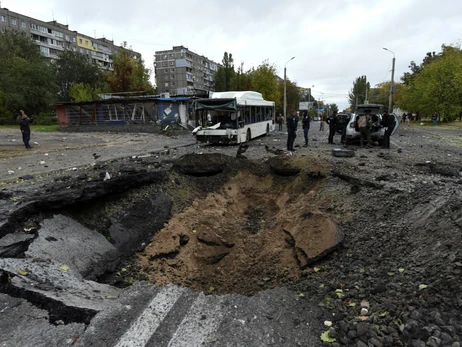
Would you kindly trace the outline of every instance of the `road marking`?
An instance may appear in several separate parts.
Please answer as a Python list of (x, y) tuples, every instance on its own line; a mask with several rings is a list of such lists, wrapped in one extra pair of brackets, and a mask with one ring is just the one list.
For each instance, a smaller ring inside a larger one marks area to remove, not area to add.
[(124, 334), (116, 345), (116, 347), (144, 347), (146, 343), (181, 295), (183, 293), (184, 289), (174, 286), (164, 286), (130, 327)]
[(390, 140), (390, 143), (399, 148), (400, 149), (402, 149), (402, 147), (395, 142)]
[[(217, 329), (222, 318), (220, 306), (223, 299), (219, 297), (205, 296), (202, 292), (191, 307), (170, 341), (167, 347), (183, 347), (200, 346), (209, 339), (213, 337), (212, 335)], [(201, 317), (204, 315), (204, 319)]]

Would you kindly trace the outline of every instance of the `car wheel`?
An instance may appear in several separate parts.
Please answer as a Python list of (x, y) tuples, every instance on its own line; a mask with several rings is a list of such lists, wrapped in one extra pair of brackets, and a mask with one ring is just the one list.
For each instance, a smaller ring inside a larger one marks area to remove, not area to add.
[(355, 156), (355, 152), (354, 150), (350, 150), (346, 149), (336, 148), (337, 149), (332, 149), (332, 155), (336, 157), (351, 157)]

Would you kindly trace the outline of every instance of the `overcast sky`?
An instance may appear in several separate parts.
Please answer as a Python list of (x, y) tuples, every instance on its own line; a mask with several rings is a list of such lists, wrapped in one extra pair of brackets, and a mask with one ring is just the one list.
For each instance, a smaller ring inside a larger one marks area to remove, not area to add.
[(442, 44), (460, 44), (462, 39), (462, 0), (283, 0), (133, 0), (129, 1), (83, 0), (1, 0), (1, 7), (45, 21), (55, 20), (91, 37), (105, 37), (119, 44), (125, 41), (143, 55), (146, 65), (152, 68), (154, 51), (170, 49), (174, 46), (183, 45), (192, 51), (220, 63), (224, 52), (232, 53), (236, 69), (243, 61), (245, 70), (259, 65), (266, 59), (278, 69), (279, 75), (283, 77), (284, 64), (292, 57), (296, 58), (287, 64), (287, 77), (302, 87), (313, 87), (313, 95), (330, 103), (335, 103), (342, 109), (348, 106), (347, 94), (358, 76), (365, 75), (372, 86), (390, 80), (393, 54), (382, 49), (386, 47), (396, 54), (395, 81), (400, 79), (412, 60), (420, 63), (427, 52), (434, 51), (439, 52)]

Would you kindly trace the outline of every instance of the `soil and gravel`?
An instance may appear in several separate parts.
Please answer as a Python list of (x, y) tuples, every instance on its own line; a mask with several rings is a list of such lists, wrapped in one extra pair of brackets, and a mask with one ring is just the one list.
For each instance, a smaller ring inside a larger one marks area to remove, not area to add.
[[(457, 127), (402, 126), (392, 139), (392, 149), (348, 147), (356, 154), (352, 157), (341, 158), (332, 156), (332, 149), (342, 146), (327, 144), (327, 133), (311, 128), (309, 148), (296, 146), (296, 153), (284, 152), (286, 134), (277, 132), (251, 142), (243, 157), (236, 158), (237, 146), (199, 146), (189, 134), (177, 134), (173, 137), (152, 134), (70, 133), (33, 134), (34, 150), (22, 149), (18, 133), (11, 130), (0, 131), (0, 190), (1, 204), (0, 237), (19, 231), (32, 236), (44, 221), (57, 213), (72, 217), (83, 225), (104, 235), (120, 254), (121, 263), (116, 270), (99, 277), (100, 281), (122, 287), (141, 279), (160, 284), (173, 283), (211, 294), (236, 293), (251, 295), (268, 288), (284, 286), (316, 301), (333, 318), (329, 333), (331, 346), (460, 346), (462, 335), (462, 224), (461, 173), (462, 137)], [(123, 230), (131, 230), (138, 236), (128, 240)], [(17, 257), (24, 256), (24, 249), (19, 248), (14, 251)]]

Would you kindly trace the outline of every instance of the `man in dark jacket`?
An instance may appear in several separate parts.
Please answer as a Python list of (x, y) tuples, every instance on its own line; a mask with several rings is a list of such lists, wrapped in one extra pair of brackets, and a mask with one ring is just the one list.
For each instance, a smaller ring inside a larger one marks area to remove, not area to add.
[(337, 121), (336, 114), (337, 113), (330, 114), (326, 121), (327, 124), (329, 124), (329, 132), (328, 143), (330, 144), (334, 144), (333, 139), (335, 134)]
[(384, 137), (383, 148), (390, 148), (390, 139), (391, 133), (392, 133), (395, 126), (395, 117), (387, 112), (386, 112), (382, 115), (381, 126), (385, 128)]
[(298, 122), (298, 118), (297, 114), (295, 110), (291, 110), (291, 115), (287, 117), (287, 128), (288, 132), (287, 149), (289, 151), (294, 151), (293, 145), (295, 140)]
[(308, 145), (308, 134), (310, 127), (311, 118), (308, 112), (309, 111), (304, 111), (303, 116), (302, 123), (304, 135), (305, 142), (304, 147), (307, 147)]
[(22, 136), (25, 147), (28, 149), (32, 148), (29, 143), (30, 139), (31, 130), (29, 125), (34, 121), (28, 117), (23, 110), (20, 110), (20, 120), (19, 118), (20, 129), (22, 133)]

